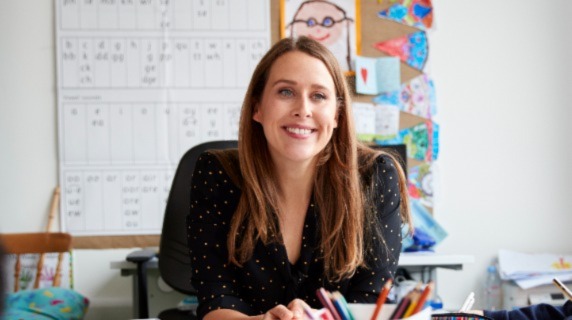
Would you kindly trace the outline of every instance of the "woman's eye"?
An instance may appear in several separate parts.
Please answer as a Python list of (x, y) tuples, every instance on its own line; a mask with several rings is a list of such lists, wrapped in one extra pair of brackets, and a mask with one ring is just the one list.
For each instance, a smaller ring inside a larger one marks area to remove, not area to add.
[(290, 97), (294, 95), (293, 94), (292, 90), (288, 89), (280, 89), (279, 91), (279, 95), (286, 97)]
[(325, 95), (321, 93), (314, 93), (312, 97), (313, 99), (318, 101), (322, 101), (327, 99), (326, 95)]

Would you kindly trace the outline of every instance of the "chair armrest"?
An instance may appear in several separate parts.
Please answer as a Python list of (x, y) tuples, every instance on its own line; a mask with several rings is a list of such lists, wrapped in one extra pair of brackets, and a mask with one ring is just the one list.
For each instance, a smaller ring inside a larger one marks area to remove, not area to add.
[(138, 318), (148, 318), (149, 316), (148, 296), (147, 281), (147, 263), (157, 256), (157, 252), (153, 250), (144, 249), (146, 250), (138, 250), (130, 253), (126, 258), (126, 260), (137, 264), (137, 291), (138, 299), (133, 303), (137, 303), (138, 314)]
[(126, 260), (132, 262), (136, 263), (147, 262), (157, 256), (157, 252), (153, 250), (145, 249), (143, 250), (139, 250), (132, 252), (127, 255)]

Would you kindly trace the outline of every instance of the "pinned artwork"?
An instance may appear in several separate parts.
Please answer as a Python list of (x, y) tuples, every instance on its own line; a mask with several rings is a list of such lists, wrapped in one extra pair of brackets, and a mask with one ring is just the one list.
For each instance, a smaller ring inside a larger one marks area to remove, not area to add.
[(399, 131), (399, 110), (397, 106), (391, 105), (375, 105), (368, 103), (364, 103), (354, 102), (352, 105), (353, 112), (358, 139), (362, 141), (372, 141), (375, 139), (392, 139), (396, 137)]
[[(443, 241), (448, 235), (447, 231), (439, 224), (437, 220), (433, 218), (431, 214), (427, 208), (421, 204), (421, 202), (415, 199), (411, 199), (410, 204), (410, 208), (414, 227), (415, 225), (415, 232), (419, 231), (433, 240), (435, 245), (437, 245)], [(402, 249), (405, 251), (414, 244), (413, 237), (407, 233), (407, 225), (402, 228), (403, 243)]]
[(357, 38), (360, 31), (355, 28), (360, 25), (356, 21), (359, 16), (357, 0), (281, 0), (281, 37), (291, 37), (306, 36), (318, 41), (327, 47), (336, 57), (343, 70), (348, 71), (353, 70), (353, 59), (359, 52), (357, 48), (359, 47)]
[(376, 95), (381, 93), (395, 91), (400, 89), (400, 66), (399, 59), (394, 57), (369, 58), (367, 57), (356, 57), (356, 90), (358, 93), (365, 94)]
[(413, 167), (408, 170), (408, 192), (410, 197), (414, 199), (418, 199), (422, 204), (429, 207), (433, 207), (434, 185), (433, 176), (434, 167), (434, 163), (431, 164), (427, 163), (423, 163)]
[(375, 48), (392, 56), (398, 57), (401, 61), (416, 69), (421, 70), (423, 69), (428, 57), (428, 45), (427, 36), (425, 31), (420, 31), (405, 36), (381, 42), (374, 44)]
[(435, 161), (438, 157), (439, 145), (438, 141), (439, 131), (439, 127), (437, 123), (430, 121), (425, 121), (414, 126), (400, 130), (399, 134), (394, 139), (376, 139), (376, 143), (381, 145), (406, 144), (408, 157), (421, 161), (425, 161), (430, 162)]
[(414, 78), (401, 86), (401, 90), (398, 92), (383, 93), (373, 99), (373, 102), (379, 104), (390, 104), (399, 106), (399, 110), (418, 116), (430, 119), (437, 113), (436, 107), (435, 90), (433, 81), (427, 74), (423, 74)]
[(375, 135), (375, 112), (373, 104), (368, 103), (352, 102), (352, 108), (355, 125), (355, 129), (359, 140), (364, 141), (371, 141)]
[(412, 26), (421, 27), (428, 29), (432, 27), (433, 17), (433, 8), (431, 0), (405, 0), (400, 4), (394, 4), (389, 8), (378, 13), (379, 17), (385, 18)]
[(430, 121), (426, 121), (415, 126), (401, 130), (399, 134), (403, 143), (407, 145), (408, 157), (422, 161), (430, 162), (436, 160), (438, 156), (438, 138), (439, 128), (438, 124)]
[[(37, 276), (37, 267), (40, 256), (39, 254), (22, 254), (20, 257), (21, 270), (17, 281), (19, 281), (18, 287), (22, 290), (33, 290), (34, 282)], [(52, 286), (58, 261), (58, 253), (48, 253), (44, 255), (44, 263), (40, 275), (39, 287), (44, 288)], [(61, 280), (60, 287), (65, 288), (73, 288), (71, 262), (72, 258), (70, 253), (65, 253), (63, 257), (61, 272)], [(6, 255), (6, 270), (10, 270), (9, 275), (6, 275), (6, 281), (5, 285), (12, 293), (15, 282), (14, 272), (17, 261), (17, 256), (13, 254)]]

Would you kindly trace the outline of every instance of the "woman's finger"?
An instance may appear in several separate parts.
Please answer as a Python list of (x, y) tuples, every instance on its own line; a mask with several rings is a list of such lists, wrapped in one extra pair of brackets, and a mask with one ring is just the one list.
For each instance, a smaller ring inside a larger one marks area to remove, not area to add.
[(274, 319), (283, 320), (289, 320), (293, 319), (293, 312), (283, 305), (277, 305), (277, 306), (271, 309), (264, 315), (263, 320), (276, 320)]
[(294, 299), (288, 304), (288, 308), (293, 314), (294, 319), (303, 319), (304, 317), (304, 308), (311, 309), (306, 302), (300, 299)]

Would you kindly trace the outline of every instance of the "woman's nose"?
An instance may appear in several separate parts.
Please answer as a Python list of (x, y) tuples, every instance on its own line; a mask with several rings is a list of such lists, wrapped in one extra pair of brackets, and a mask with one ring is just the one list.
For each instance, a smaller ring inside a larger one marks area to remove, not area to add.
[(311, 117), (311, 105), (307, 98), (301, 98), (296, 101), (295, 106), (293, 110), (293, 115), (297, 117), (305, 118), (307, 117)]

